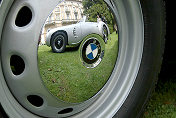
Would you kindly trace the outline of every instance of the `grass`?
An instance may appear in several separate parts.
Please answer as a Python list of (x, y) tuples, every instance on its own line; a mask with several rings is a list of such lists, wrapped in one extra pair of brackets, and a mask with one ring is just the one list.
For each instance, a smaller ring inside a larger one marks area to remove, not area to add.
[(157, 85), (155, 92), (150, 100), (148, 105), (144, 114), (144, 118), (176, 118), (176, 76), (171, 79), (168, 80), (166, 77), (164, 81), (161, 79), (160, 79)]
[(117, 34), (113, 33), (112, 35), (111, 33), (111, 40), (108, 40), (107, 44), (105, 46), (105, 54), (102, 61), (101, 62), (97, 67), (92, 69), (88, 69), (84, 67), (81, 61), (79, 51), (79, 47), (74, 48), (72, 47), (67, 47), (65, 52), (63, 53), (54, 53), (52, 52), (50, 47), (45, 46), (40, 46), (38, 50), (38, 56), (40, 72), (42, 78), (46, 86), (53, 95), (54, 95), (61, 100), (68, 102), (75, 103), (82, 102), (90, 98), (98, 92), (104, 85), (107, 81), (113, 69), (113, 66), (115, 63), (118, 52), (118, 38)]

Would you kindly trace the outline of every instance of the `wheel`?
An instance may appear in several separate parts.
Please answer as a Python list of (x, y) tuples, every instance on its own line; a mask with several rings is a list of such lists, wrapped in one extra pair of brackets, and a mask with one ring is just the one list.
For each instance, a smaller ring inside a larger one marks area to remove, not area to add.
[(64, 52), (66, 47), (67, 37), (65, 33), (61, 32), (56, 32), (56, 34), (55, 32), (51, 38), (51, 45), (52, 51), (56, 53), (60, 53)]
[[(53, 1), (51, 2), (47, 0), (38, 1), (30, 0), (21, 0), (17, 1), (9, 0), (3, 0), (0, 6), (0, 48), (1, 53), (0, 64), (0, 102), (3, 109), (9, 118), (30, 118), (51, 117), (55, 118), (60, 117), (67, 117), (82, 118), (88, 117), (93, 118), (98, 117), (103, 118), (120, 117), (118, 118), (140, 117), (143, 113), (146, 104), (157, 81), (157, 77), (161, 66), (164, 47), (165, 25), (165, 11), (163, 0), (116, 0), (106, 1), (114, 15), (118, 28), (118, 38), (119, 42), (118, 47), (118, 55), (114, 65), (112, 65), (113, 69), (109, 76), (109, 79), (100, 91), (89, 99), (83, 102), (77, 103), (72, 103), (64, 102), (55, 98), (46, 88), (43, 84), (39, 71), (37, 56), (38, 54), (38, 40), (36, 40), (39, 36), (44, 23), (48, 16), (56, 5), (60, 3), (60, 1)], [(52, 48), (54, 52), (63, 52), (66, 44), (65, 34), (59, 32), (53, 39)], [(97, 37), (88, 43), (86, 49), (91, 45), (98, 48), (98, 43), (96, 39), (102, 40)], [(19, 62), (22, 65), (20, 71), (16, 71), (15, 65), (11, 65), (11, 61)], [(101, 63), (96, 66), (93, 65), (93, 69), (97, 69), (103, 63), (104, 59), (103, 57)], [(72, 75), (70, 73), (73, 71), (66, 72), (71, 79)], [(74, 60), (70, 59), (70, 68), (71, 67)], [(59, 45), (58, 41), (63, 41), (63, 45)], [(92, 60), (92, 58), (87, 55), (88, 60)], [(103, 54), (103, 50), (100, 50), (100, 55)], [(85, 76), (90, 77), (91, 73)], [(111, 65), (108, 60), (107, 59), (108, 65)], [(106, 43), (105, 48), (105, 55), (106, 53)], [(97, 73), (103, 70), (100, 69)], [(89, 82), (88, 77), (86, 82)], [(99, 59), (102, 57), (98, 55)], [(65, 65), (63, 68), (67, 68)], [(97, 57), (96, 55), (93, 59)]]
[(103, 29), (103, 34), (104, 42), (107, 43), (108, 37), (108, 31), (106, 26), (104, 24)]

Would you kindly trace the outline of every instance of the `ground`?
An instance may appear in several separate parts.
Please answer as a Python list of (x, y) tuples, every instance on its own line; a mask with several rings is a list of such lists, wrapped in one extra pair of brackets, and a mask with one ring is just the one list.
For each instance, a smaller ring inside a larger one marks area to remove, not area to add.
[(152, 97), (149, 102), (149, 104), (148, 104), (144, 114), (144, 118), (176, 118), (176, 76), (171, 79), (167, 80), (169, 81), (164, 81), (160, 79), (158, 82), (157, 86), (154, 93), (153, 93)]
[(159, 75), (159, 79), (154, 92), (145, 111), (144, 118), (176, 118), (176, 72), (176, 67), (175, 69), (176, 63), (176, 58), (173, 58), (172, 47), (176, 45), (168, 45), (169, 43), (167, 42), (165, 49), (168, 49), (165, 51), (164, 58), (160, 74)]

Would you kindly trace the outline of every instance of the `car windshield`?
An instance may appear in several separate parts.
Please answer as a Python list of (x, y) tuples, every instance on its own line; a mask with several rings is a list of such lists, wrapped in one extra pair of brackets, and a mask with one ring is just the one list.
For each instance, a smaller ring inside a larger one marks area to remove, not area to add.
[(81, 20), (76, 23), (84, 22), (88, 22), (88, 20), (86, 16), (82, 16), (84, 17), (81, 19), (79, 19)]

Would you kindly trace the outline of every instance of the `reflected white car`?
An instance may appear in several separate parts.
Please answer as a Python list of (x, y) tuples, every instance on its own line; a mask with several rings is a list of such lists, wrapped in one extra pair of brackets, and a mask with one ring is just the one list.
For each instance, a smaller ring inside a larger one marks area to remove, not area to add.
[(108, 37), (110, 33), (108, 26), (103, 22), (88, 22), (88, 21), (85, 15), (78, 23), (66, 26), (64, 26), (52, 29), (47, 33), (46, 41), (46, 45), (51, 47), (53, 51), (54, 52), (58, 53), (60, 52), (64, 52), (66, 45), (77, 46), (81, 43), (84, 38), (90, 34), (97, 34), (101, 36), (104, 40), (106, 44)]

